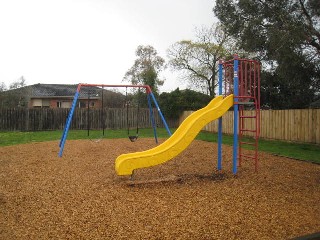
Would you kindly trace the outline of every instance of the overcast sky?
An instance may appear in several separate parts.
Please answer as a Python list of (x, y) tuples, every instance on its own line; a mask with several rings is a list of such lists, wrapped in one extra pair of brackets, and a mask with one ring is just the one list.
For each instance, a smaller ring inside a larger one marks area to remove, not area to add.
[[(39, 83), (61, 83), (65, 84), (88, 83), (120, 84), (126, 71), (132, 66), (135, 59), (135, 51), (138, 45), (151, 45), (157, 50), (159, 55), (166, 59), (166, 49), (176, 41), (194, 38), (195, 27), (210, 26), (215, 20), (212, 10), (215, 0), (76, 0), (0, 0), (0, 83), (4, 82), (6, 86), (24, 76), (28, 85)], [(162, 75), (167, 79), (161, 91), (172, 91), (181, 84), (175, 75), (166, 70)], [(181, 88), (186, 88), (182, 83)]]

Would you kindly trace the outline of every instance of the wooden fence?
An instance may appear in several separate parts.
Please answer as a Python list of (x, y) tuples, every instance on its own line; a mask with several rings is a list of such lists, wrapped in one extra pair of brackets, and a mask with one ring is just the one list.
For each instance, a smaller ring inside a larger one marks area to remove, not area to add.
[[(261, 138), (300, 142), (320, 144), (320, 109), (294, 109), (292, 110), (260, 110), (260, 117), (261, 121), (260, 134)], [(233, 111), (228, 111), (223, 117), (223, 133), (228, 134), (233, 134)], [(213, 121), (204, 128), (204, 130), (212, 132), (217, 132), (218, 126), (218, 121)], [(253, 120), (245, 119), (246, 129), (253, 129), (254, 124)], [(180, 123), (189, 115), (193, 112), (191, 111), (185, 111), (180, 119)], [(245, 115), (253, 115), (254, 111), (245, 111)], [(253, 133), (247, 133), (248, 137)]]
[[(60, 130), (64, 129), (69, 110), (61, 108), (57, 109), (29, 109), (19, 108), (17, 109), (0, 109), (0, 131), (32, 131), (55, 130)], [(109, 108), (104, 110), (98, 109), (90, 109), (89, 114), (87, 109), (76, 109), (74, 113), (71, 125), (71, 129), (87, 129), (89, 121), (90, 129), (103, 129), (103, 125), (105, 129), (127, 129), (127, 113), (126, 109), (120, 108)], [(152, 126), (151, 122), (149, 109), (140, 109), (138, 119), (140, 128), (148, 128)], [(136, 109), (129, 109), (128, 114), (129, 124), (130, 128), (136, 128), (137, 124), (137, 113)], [(155, 118), (155, 122), (158, 127), (163, 127), (162, 121), (156, 109), (153, 109), (153, 114)], [(177, 127), (178, 123), (178, 120), (171, 120), (165, 119), (170, 127)]]
[[(260, 111), (261, 122), (260, 137), (268, 139), (272, 139), (320, 144), (320, 109), (298, 109), (296, 110), (264, 110)], [(0, 131), (32, 131), (55, 130), (63, 130), (70, 109), (20, 109), (0, 109)], [(106, 129), (127, 129), (127, 113), (125, 109), (121, 108), (108, 108), (110, 109), (98, 110), (90, 109), (89, 116), (90, 129), (102, 129), (103, 124)], [(71, 129), (87, 129), (88, 119), (88, 113), (87, 109), (76, 109), (72, 120)], [(228, 111), (223, 117), (223, 132), (226, 134), (233, 134), (233, 111)], [(140, 109), (139, 118), (139, 128), (145, 128), (151, 127), (151, 123), (149, 109)], [(169, 127), (176, 127), (193, 111), (185, 111), (179, 121), (166, 119)], [(135, 109), (129, 109), (129, 126), (135, 129), (137, 117)], [(204, 127), (204, 131), (217, 132), (218, 125), (216, 120)], [(164, 127), (157, 110), (153, 109), (156, 123), (158, 127)], [(246, 122), (246, 128), (253, 129), (253, 121), (249, 119)], [(254, 114), (254, 111), (246, 111), (246, 115)]]

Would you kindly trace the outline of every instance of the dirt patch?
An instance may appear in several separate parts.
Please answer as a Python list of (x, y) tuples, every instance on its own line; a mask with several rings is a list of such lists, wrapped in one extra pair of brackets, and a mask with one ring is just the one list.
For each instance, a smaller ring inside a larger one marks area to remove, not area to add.
[(224, 159), (222, 172), (216, 172), (217, 144), (199, 141), (194, 141), (189, 148), (176, 158), (162, 165), (135, 171), (134, 179), (138, 184), (128, 184), (129, 177), (117, 177), (114, 168), (114, 161), (119, 154), (148, 149), (155, 146), (153, 139), (139, 139), (135, 144), (126, 139), (101, 140), (97, 143), (85, 140), (67, 141), (63, 158), (58, 158), (58, 142), (35, 143), (0, 148), (0, 239), (287, 239), (320, 231), (320, 165), (307, 163), (260, 153), (259, 172), (255, 174), (253, 163), (249, 161), (245, 162), (235, 177), (232, 173), (231, 160), (232, 148), (227, 146), (223, 147)]

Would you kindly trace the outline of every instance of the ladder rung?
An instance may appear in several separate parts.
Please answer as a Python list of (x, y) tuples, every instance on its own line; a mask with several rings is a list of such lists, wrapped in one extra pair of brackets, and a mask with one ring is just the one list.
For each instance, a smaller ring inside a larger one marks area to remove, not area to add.
[(240, 118), (256, 118), (256, 116), (240, 116)]
[(244, 129), (240, 129), (240, 131), (251, 132), (257, 132), (257, 130), (252, 130)]
[(253, 105), (256, 103), (252, 102), (234, 102), (234, 104), (243, 105)]
[(243, 157), (253, 159), (257, 159), (257, 158), (252, 156), (240, 154), (240, 157)]
[(256, 143), (246, 142), (241, 142), (241, 141), (238, 143), (248, 145), (256, 146)]

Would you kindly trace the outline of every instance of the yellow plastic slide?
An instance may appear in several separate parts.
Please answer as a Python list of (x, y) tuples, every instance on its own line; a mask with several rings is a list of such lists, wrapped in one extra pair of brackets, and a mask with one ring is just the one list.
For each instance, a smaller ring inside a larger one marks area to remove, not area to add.
[(188, 147), (188, 146), (194, 139), (202, 128), (210, 122), (222, 116), (229, 108), (233, 106), (233, 95), (230, 95), (223, 99), (222, 95), (215, 98), (205, 107), (193, 113), (185, 119), (171, 137), (161, 144), (151, 149), (145, 151), (120, 155), (115, 162), (115, 168), (118, 175), (131, 175), (134, 169), (145, 168), (161, 164), (175, 157)]

